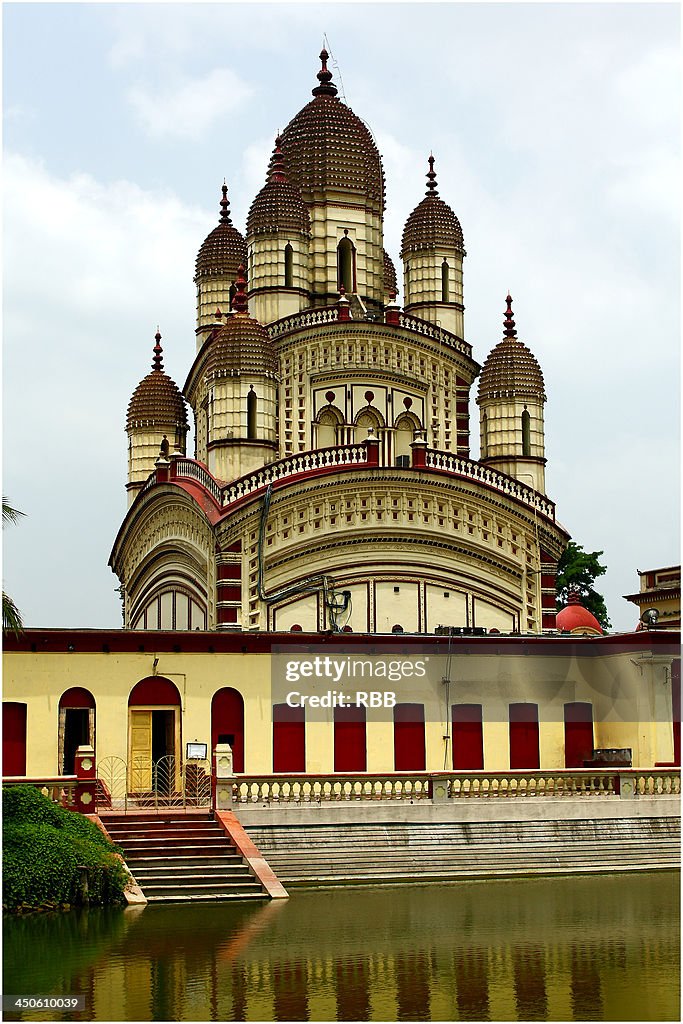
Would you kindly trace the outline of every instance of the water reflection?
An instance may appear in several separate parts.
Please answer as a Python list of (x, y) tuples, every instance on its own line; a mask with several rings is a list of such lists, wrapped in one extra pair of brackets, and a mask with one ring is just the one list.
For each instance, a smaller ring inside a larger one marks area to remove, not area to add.
[[(149, 907), (141, 911), (88, 911), (5, 920), (5, 992), (84, 993), (89, 1011), (71, 1018), (89, 1020), (378, 1021), (427, 1020), (678, 1020), (678, 874), (652, 874), (496, 881), (415, 887), (295, 891), (291, 900), (265, 904)], [(7, 1019), (49, 1019), (48, 1015), (7, 1013)]]

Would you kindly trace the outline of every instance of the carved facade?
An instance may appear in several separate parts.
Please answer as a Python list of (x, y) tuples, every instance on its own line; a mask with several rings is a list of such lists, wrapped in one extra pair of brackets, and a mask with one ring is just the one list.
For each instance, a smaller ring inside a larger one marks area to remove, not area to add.
[[(197, 350), (182, 393), (164, 372), (158, 336), (151, 373), (141, 382), (129, 405), (129, 507), (109, 560), (122, 585), (125, 627), (137, 629), (279, 630), (429, 633), (441, 625), (504, 632), (539, 632), (555, 628), (555, 569), (569, 535), (556, 521), (554, 503), (545, 495), (544, 382), (538, 362), (518, 337), (508, 295), (503, 338), (480, 368), (465, 337), (463, 284), (464, 238), (459, 219), (439, 194), (431, 155), (425, 196), (408, 216), (402, 240), (404, 309), (396, 301), (396, 270), (383, 245), (384, 174), (380, 155), (365, 124), (337, 97), (324, 50), (313, 97), (277, 138), (264, 186), (251, 205), (244, 238), (231, 221), (224, 185), (219, 223), (206, 238), (197, 256)], [(470, 391), (479, 376), (480, 459), (470, 453)], [(194, 418), (194, 458), (185, 453), (188, 403)]]

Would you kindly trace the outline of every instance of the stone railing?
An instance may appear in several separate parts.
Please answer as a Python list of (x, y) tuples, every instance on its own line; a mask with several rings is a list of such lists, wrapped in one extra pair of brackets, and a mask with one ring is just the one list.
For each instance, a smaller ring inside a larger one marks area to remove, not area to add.
[(513, 478), (472, 460), (460, 457), (451, 453), (427, 449), (425, 456), (425, 467), (466, 477), (494, 488), (511, 497), (515, 498), (532, 507), (553, 520), (555, 519), (555, 504), (543, 495)]
[(22, 777), (3, 777), (2, 782), (3, 787), (18, 786), (31, 786), (38, 789), (53, 802), (63, 807), (72, 808), (76, 806), (76, 791), (78, 784), (78, 777), (74, 775), (66, 775), (62, 776)]
[(322, 804), (355, 801), (402, 801), (406, 802), (475, 799), (562, 798), (601, 798), (651, 796), (672, 796), (680, 794), (680, 771), (629, 769), (610, 771), (596, 771), (588, 769), (544, 770), (495, 772), (476, 771), (449, 772), (326, 774), (282, 774), (240, 775), (233, 782), (233, 804), (240, 805)]
[(281, 319), (269, 325), (267, 328), (270, 339), (276, 339), (283, 334), (310, 327), (338, 321), (338, 310), (337, 306), (310, 309)]
[(319, 449), (290, 456), (277, 462), (271, 463), (229, 485), (222, 489), (222, 505), (226, 506), (278, 480), (312, 472), (316, 470), (355, 466), (367, 463), (367, 449), (364, 443)]
[(471, 358), (472, 347), (462, 339), (430, 322), (403, 312), (399, 312), (398, 320), (399, 326), (410, 331), (440, 342), (450, 348), (456, 349)]
[(220, 487), (214, 478), (204, 466), (194, 460), (186, 458), (175, 459), (175, 468), (171, 470), (171, 479), (180, 477), (194, 480), (203, 486), (212, 496), (219, 506), (222, 502), (222, 492)]

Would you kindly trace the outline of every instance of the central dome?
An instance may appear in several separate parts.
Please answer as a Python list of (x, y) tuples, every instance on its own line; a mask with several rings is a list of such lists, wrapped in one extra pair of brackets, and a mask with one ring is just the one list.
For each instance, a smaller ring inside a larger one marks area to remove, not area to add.
[(312, 90), (314, 98), (292, 119), (282, 133), (281, 144), (288, 179), (300, 190), (304, 201), (309, 205), (316, 201), (315, 193), (330, 189), (354, 193), (385, 209), (385, 184), (381, 158), (369, 129), (349, 107), (337, 98), (337, 87), (331, 82), (332, 74), (327, 68), (328, 53), (324, 49), (320, 55), (322, 67), (317, 76), (320, 84)]

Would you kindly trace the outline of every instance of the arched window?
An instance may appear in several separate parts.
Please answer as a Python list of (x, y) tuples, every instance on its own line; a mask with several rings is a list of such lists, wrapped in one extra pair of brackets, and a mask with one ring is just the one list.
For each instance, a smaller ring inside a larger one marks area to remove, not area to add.
[(257, 436), (257, 396), (253, 389), (253, 384), (247, 396), (247, 439), (255, 439)]
[(338, 286), (339, 290), (343, 286), (347, 294), (355, 291), (355, 251), (353, 245), (348, 237), (345, 237), (339, 242), (337, 251), (338, 273)]
[(411, 445), (413, 441), (415, 431), (419, 426), (412, 416), (404, 414), (395, 422), (394, 445), (394, 461), (396, 466), (409, 466), (411, 457)]
[(285, 287), (289, 288), (293, 287), (293, 249), (290, 243), (287, 243), (284, 250), (285, 272)]
[(530, 426), (530, 415), (528, 411), (524, 410), (521, 417), (522, 433), (522, 456), (531, 456)]
[(383, 419), (378, 411), (365, 407), (358, 415), (355, 421), (355, 443), (360, 443), (366, 440), (368, 434), (368, 430), (372, 428), (376, 437), (378, 436), (378, 430), (384, 426)]
[(441, 302), (449, 302), (449, 296), (450, 292), (449, 285), (449, 265), (446, 259), (444, 259), (441, 266)]
[(327, 407), (319, 414), (317, 422), (316, 445), (317, 448), (333, 447), (338, 443), (337, 431), (342, 421), (341, 414), (331, 407)]
[(488, 456), (488, 427), (487, 414), (484, 412), (481, 423), (481, 455), (483, 459)]

